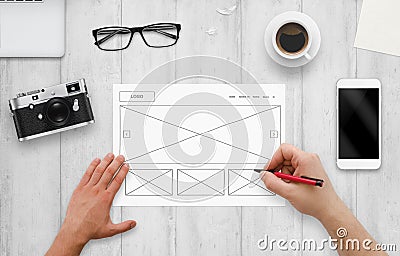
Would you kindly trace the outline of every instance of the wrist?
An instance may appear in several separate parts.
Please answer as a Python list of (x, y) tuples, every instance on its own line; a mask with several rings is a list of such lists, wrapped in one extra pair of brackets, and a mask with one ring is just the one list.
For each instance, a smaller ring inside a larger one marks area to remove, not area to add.
[(335, 195), (332, 200), (329, 201), (326, 207), (322, 210), (315, 216), (314, 217), (316, 218), (325, 226), (326, 223), (331, 222), (336, 219), (340, 218), (340, 216), (344, 216), (349, 210), (348, 208), (340, 198), (336, 195)]
[(66, 240), (70, 243), (74, 245), (81, 246), (83, 247), (85, 244), (89, 242), (89, 239), (85, 237), (85, 235), (76, 228), (75, 225), (69, 225), (67, 221), (64, 221), (59, 232), (59, 234), (62, 238)]
[(46, 254), (46, 256), (78, 256), (81, 252), (87, 242), (87, 241), (75, 235), (77, 234), (72, 230), (64, 223), (61, 228), (49, 250)]

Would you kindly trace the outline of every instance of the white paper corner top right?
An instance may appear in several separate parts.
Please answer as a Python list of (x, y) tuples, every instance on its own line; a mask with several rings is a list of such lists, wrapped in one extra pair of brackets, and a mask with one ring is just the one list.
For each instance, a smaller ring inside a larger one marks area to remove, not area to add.
[(400, 17), (399, 13), (400, 7), (400, 1), (396, 0), (364, 0), (363, 3), (359, 20), (354, 46), (358, 48), (399, 56), (400, 56), (400, 31), (397, 26), (400, 22)]

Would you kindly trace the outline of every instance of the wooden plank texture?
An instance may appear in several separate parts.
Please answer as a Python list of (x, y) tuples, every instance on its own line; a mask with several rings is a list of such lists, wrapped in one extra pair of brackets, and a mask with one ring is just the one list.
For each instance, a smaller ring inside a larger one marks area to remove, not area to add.
[[(175, 233), (176, 217), (176, 207), (123, 207), (122, 212), (122, 217), (128, 219), (135, 219), (138, 223), (134, 231), (122, 235), (122, 249), (123, 255), (175, 255), (175, 246), (176, 237)], [(147, 47), (138, 33), (133, 39), (130, 47), (122, 53), (122, 83), (139, 83), (146, 75), (159, 66), (175, 58), (175, 47), (156, 49)], [(123, 0), (122, 23), (125, 26), (139, 26), (161, 22), (176, 22), (176, 0), (165, 0), (161, 1), (157, 0), (146, 1), (146, 4), (139, 0)], [(174, 70), (170, 71), (170, 79), (174, 79)]]
[[(121, 21), (121, 7), (120, 0), (88, 1), (68, 1), (67, 8), (67, 29), (66, 54), (62, 60), (61, 71), (63, 82), (81, 78), (85, 78), (89, 92), (96, 123), (86, 127), (62, 133), (61, 138), (61, 206), (62, 216), (64, 216), (71, 195), (91, 160), (96, 157), (102, 157), (108, 152), (112, 152), (112, 84), (121, 82), (121, 52), (107, 52), (99, 50), (94, 44), (94, 40), (91, 33), (92, 29), (112, 25), (119, 25)], [(108, 239), (92, 241), (85, 247), (82, 255), (121, 255), (121, 235)], [(114, 208), (111, 212), (113, 220), (117, 222), (121, 220), (120, 208)]]
[[(400, 61), (399, 57), (358, 49), (357, 52), (357, 78), (378, 78), (382, 84), (382, 164), (380, 170), (359, 170), (357, 173), (357, 215), (360, 221), (375, 238), (378, 242), (389, 244), (397, 243), (397, 254), (400, 250), (400, 221), (399, 190), (400, 176), (397, 163), (397, 159), (400, 154), (399, 141), (400, 143), (400, 131), (398, 128), (400, 125), (400, 87), (398, 86), (400, 78)], [(357, 13), (360, 13), (362, 1), (357, 0)], [(394, 252), (389, 255), (396, 255)]]
[[(400, 205), (398, 201), (398, 186), (400, 175), (395, 160), (400, 153), (400, 115), (399, 58), (363, 50), (357, 50), (353, 46), (362, 0), (315, 1), (311, 0), (223, 0), (219, 1), (163, 0), (93, 0), (81, 1), (67, 0), (66, 53), (62, 59), (20, 59), (0, 58), (0, 255), (42, 255), (51, 243), (64, 217), (69, 199), (88, 164), (94, 157), (103, 156), (112, 149), (112, 84), (117, 83), (137, 83), (153, 69), (170, 60), (193, 55), (206, 55), (217, 56), (240, 64), (254, 75), (260, 83), (286, 83), (286, 141), (306, 150), (318, 153), (338, 193), (366, 227), (380, 242), (393, 243), (400, 241)], [(119, 236), (90, 242), (81, 255), (166, 255), (170, 256), (193, 255), (266, 255), (257, 248), (257, 241), (266, 235), (275, 239), (293, 239), (312, 238), (318, 241), (328, 236), (321, 225), (315, 220), (299, 213), (287, 203), (285, 207), (119, 207), (112, 208), (112, 219), (117, 222), (127, 219), (138, 220), (137, 229)], [(382, 82), (383, 105), (382, 114), (383, 139), (382, 168), (377, 171), (346, 171), (337, 169), (335, 161), (336, 153), (336, 83), (339, 78), (379, 78)], [(17, 93), (80, 78), (86, 78), (96, 121), (94, 125), (22, 143), (17, 141), (7, 101)], [(312, 17), (320, 27), (322, 39), (320, 52), (312, 62), (302, 68), (284, 68), (272, 61), (265, 51), (263, 39), (266, 26), (275, 15), (288, 10), (302, 11)], [(176, 46), (162, 49), (148, 49), (138, 34), (134, 37), (130, 48), (121, 52), (103, 52), (93, 45), (92, 29), (109, 25), (138, 26), (163, 21), (182, 23), (181, 37)], [(272, 251), (270, 255), (337, 255), (328, 249), (323, 252)], [(237, 5), (231, 16), (217, 13), (216, 8), (228, 8)], [(182, 81), (188, 83), (215, 83), (215, 80), (194, 78)], [(180, 70), (171, 70), (171, 81), (180, 75)], [(232, 74), (232, 82), (241, 82), (241, 74)], [(212, 35), (205, 33), (214, 27), (217, 32)]]
[[(301, 2), (298, 0), (294, 0), (282, 2), (257, 0), (258, 1), (242, 1), (242, 64), (244, 68), (248, 70), (257, 78), (259, 83), (282, 83), (286, 84), (286, 142), (302, 147), (301, 129), (302, 81), (301, 68), (285, 68), (274, 62), (267, 53), (264, 46), (264, 32), (269, 22), (277, 15), (286, 11), (301, 10)], [(292, 207), (287, 202), (286, 207), (242, 207), (242, 255), (264, 255), (271, 250), (263, 251), (259, 249), (257, 243), (259, 239), (265, 238), (266, 234), (271, 239), (301, 239), (302, 231), (301, 215)], [(272, 255), (300, 255), (300, 252), (274, 250)]]
[[(304, 150), (318, 153), (325, 168), (338, 194), (355, 213), (356, 206), (356, 172), (339, 170), (336, 165), (336, 82), (341, 78), (354, 78), (356, 74), (356, 51), (353, 46), (356, 30), (356, 2), (347, 0), (317, 2), (310, 0), (303, 0), (303, 12), (311, 16), (316, 22), (320, 28), (322, 40), (320, 51), (315, 59), (303, 68), (303, 140)], [(303, 216), (303, 237), (308, 239), (312, 238), (320, 241), (329, 236), (318, 221), (308, 216)], [(323, 252), (307, 252), (307, 255), (337, 255), (335, 251), (326, 248)]]
[(38, 255), (43, 254), (51, 243), (58, 230), (60, 222), (60, 157), (59, 153), (60, 147), (60, 135), (54, 135), (25, 142), (18, 142), (13, 121), (9, 114), (8, 100), (20, 92), (24, 92), (52, 85), (58, 84), (60, 79), (60, 59), (0, 59), (0, 153), (1, 157), (0, 178), (0, 255)]
[[(241, 29), (240, 3), (232, 0), (214, 1), (209, 0), (203, 1), (179, 0), (177, 3), (177, 19), (183, 26), (182, 37), (177, 48), (176, 58), (195, 55), (206, 55), (217, 56), (237, 63), (241, 63)], [(241, 251), (241, 207), (177, 207), (176, 246), (176, 255), (238, 255)], [(228, 8), (236, 5), (236, 9), (230, 16), (223, 16), (216, 12), (216, 8)], [(214, 79), (206, 79), (192, 78), (181, 82), (190, 83), (219, 83)], [(240, 82), (240, 74), (232, 74), (232, 80), (229, 82)], [(205, 32), (212, 28), (218, 29), (214, 35), (210, 35)], [(178, 77), (180, 70), (176, 70)], [(214, 76), (218, 76), (217, 71)]]

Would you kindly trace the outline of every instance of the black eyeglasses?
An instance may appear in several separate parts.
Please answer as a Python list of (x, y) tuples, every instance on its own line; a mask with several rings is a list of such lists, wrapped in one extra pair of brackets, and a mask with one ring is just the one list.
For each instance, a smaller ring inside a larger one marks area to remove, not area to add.
[(132, 40), (134, 33), (139, 32), (143, 40), (147, 46), (155, 48), (169, 47), (170, 46), (175, 45), (179, 38), (179, 33), (181, 29), (181, 25), (172, 23), (158, 23), (140, 27), (131, 27), (133, 28), (115, 26), (111, 27), (106, 27), (93, 30), (92, 33), (95, 39), (95, 45), (97, 45), (99, 49), (107, 51), (117, 51), (126, 49), (130, 44)]

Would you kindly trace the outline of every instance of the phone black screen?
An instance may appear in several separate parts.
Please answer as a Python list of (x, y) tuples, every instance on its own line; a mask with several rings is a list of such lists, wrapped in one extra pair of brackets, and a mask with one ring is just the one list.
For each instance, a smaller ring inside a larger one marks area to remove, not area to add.
[(348, 88), (339, 88), (338, 102), (339, 114), (338, 118), (339, 124), (339, 159), (379, 159), (379, 88), (364, 88), (358, 89)]

